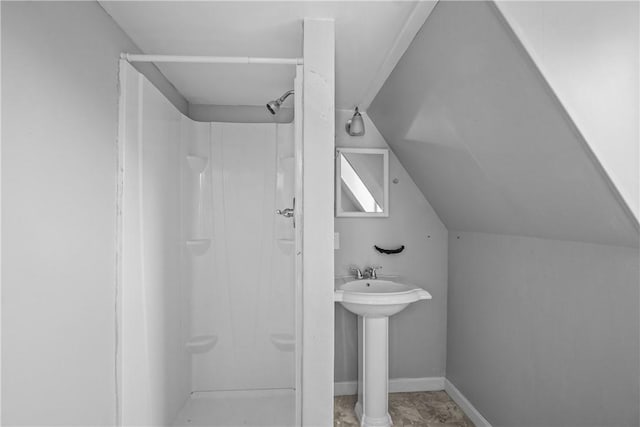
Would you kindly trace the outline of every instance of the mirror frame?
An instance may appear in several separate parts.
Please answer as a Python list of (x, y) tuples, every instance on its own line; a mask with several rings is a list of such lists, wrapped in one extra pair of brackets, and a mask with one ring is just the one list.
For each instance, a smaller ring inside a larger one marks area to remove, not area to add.
[[(338, 217), (389, 217), (389, 150), (376, 148), (336, 148), (335, 159), (335, 216)], [(383, 154), (383, 178), (384, 182), (383, 189), (384, 193), (383, 212), (353, 212), (343, 211), (341, 203), (342, 197), (340, 153), (371, 154)]]

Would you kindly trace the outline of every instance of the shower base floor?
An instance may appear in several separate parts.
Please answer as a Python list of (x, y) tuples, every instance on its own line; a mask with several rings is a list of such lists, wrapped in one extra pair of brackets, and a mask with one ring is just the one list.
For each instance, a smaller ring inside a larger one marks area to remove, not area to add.
[(276, 426), (280, 427), (295, 426), (295, 391), (291, 389), (278, 389), (276, 390), (261, 390), (239, 391), (194, 392), (179, 413), (174, 423), (174, 427), (200, 426), (205, 427), (264, 426)]

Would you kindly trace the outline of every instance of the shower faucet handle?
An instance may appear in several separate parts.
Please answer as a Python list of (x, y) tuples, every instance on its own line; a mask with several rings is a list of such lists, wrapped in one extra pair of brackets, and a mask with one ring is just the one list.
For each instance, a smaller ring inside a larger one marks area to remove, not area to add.
[(294, 209), (292, 208), (286, 208), (282, 210), (279, 209), (275, 211), (277, 215), (278, 214), (281, 215), (287, 218), (290, 218), (294, 216)]

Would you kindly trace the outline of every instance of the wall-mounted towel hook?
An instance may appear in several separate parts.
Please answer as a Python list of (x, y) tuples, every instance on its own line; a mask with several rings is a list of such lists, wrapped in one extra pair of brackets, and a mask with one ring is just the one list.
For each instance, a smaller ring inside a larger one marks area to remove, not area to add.
[(379, 253), (384, 254), (397, 254), (402, 252), (405, 248), (404, 244), (400, 247), (396, 249), (385, 249), (381, 248), (376, 245), (374, 245), (374, 247)]

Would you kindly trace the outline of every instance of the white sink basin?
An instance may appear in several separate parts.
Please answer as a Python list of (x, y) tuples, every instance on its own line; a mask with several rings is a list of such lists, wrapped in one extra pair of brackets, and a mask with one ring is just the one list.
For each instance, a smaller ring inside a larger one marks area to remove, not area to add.
[(415, 301), (432, 298), (428, 292), (417, 286), (399, 283), (391, 280), (379, 279), (361, 279), (357, 280), (341, 279), (336, 279), (336, 286), (334, 296), (336, 302), (340, 302), (346, 309), (355, 314), (365, 317), (388, 317), (401, 311)]

